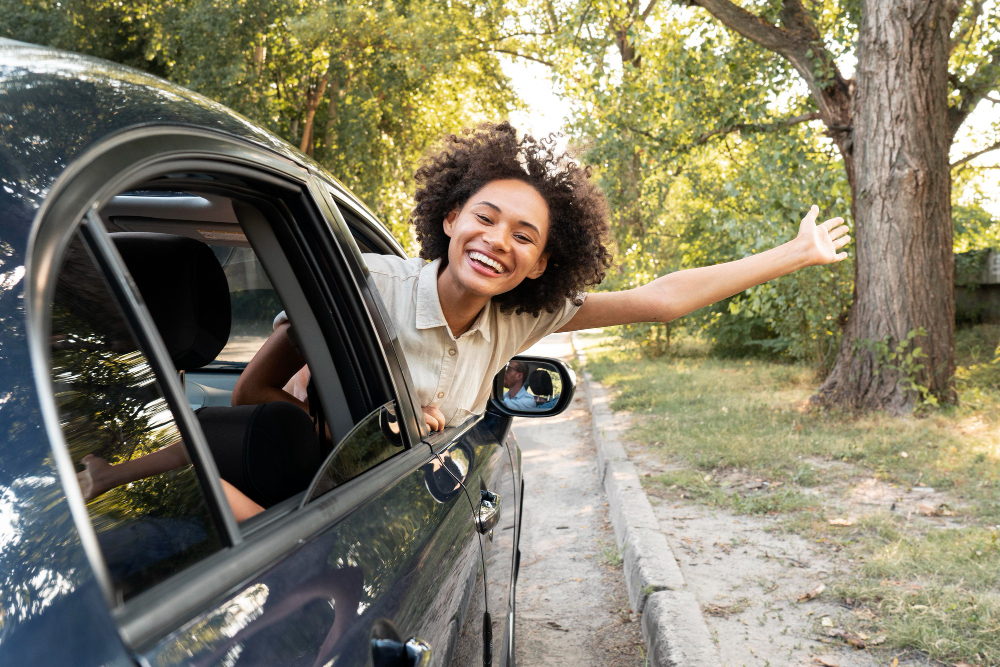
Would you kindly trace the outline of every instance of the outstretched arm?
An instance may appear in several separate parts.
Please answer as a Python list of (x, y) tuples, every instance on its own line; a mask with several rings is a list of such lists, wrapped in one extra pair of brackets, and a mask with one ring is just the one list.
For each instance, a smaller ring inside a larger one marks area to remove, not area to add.
[(757, 285), (805, 267), (841, 261), (847, 257), (847, 252), (839, 252), (850, 240), (842, 218), (833, 218), (817, 226), (818, 207), (813, 206), (802, 222), (796, 238), (771, 250), (735, 261), (707, 267), (683, 270), (664, 276), (637, 288), (617, 292), (591, 293), (572, 320), (559, 331), (567, 331), (640, 322), (667, 322)]

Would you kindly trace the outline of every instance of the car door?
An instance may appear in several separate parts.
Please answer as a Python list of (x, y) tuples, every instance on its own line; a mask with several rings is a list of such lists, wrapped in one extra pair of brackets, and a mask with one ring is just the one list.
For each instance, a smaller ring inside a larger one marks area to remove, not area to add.
[[(115, 304), (139, 342), (137, 353), (145, 356), (137, 413), (147, 414), (155, 401), (154, 427), (168, 418), (177, 438), (188, 444), (195, 471), (183, 484), (194, 489), (191, 519), (174, 520), (169, 505), (140, 526), (144, 531), (183, 528), (190, 539), (178, 546), (170, 569), (159, 568), (124, 598), (107, 585), (107, 600), (125, 643), (140, 663), (151, 665), (364, 665), (372, 663), (372, 638), (387, 642), (417, 637), (432, 648), (433, 664), (448, 664), (461, 638), (481, 646), (481, 633), (463, 632), (482, 560), (473, 504), (452, 466), (422, 441), (406, 382), (381, 316), (370, 311), (357, 252), (343, 243), (349, 234), (340, 221), (323, 216), (307, 172), (262, 150), (231, 139), (175, 128), (120, 135), (106, 151), (95, 149), (94, 157), (122, 171), (115, 182), (135, 182), (141, 172), (140, 188), (231, 196), (246, 235), (260, 255), (296, 328), (325, 410), (337, 441), (308, 490), (237, 526), (222, 494), (216, 469), (206, 457), (205, 439), (140, 293), (110, 238), (86, 184), (66, 186), (87, 213), (82, 223), (98, 266), (115, 290)], [(108, 573), (107, 550), (94, 533), (103, 529), (82, 513), (77, 526), (92, 548), (88, 554), (96, 571)], [(158, 498), (158, 491), (110, 508), (115, 514)], [(41, 227), (55, 238), (68, 223), (54, 214)], [(85, 439), (66, 459), (77, 466), (88, 445)], [(56, 274), (61, 268), (56, 239), (48, 265)], [(146, 397), (151, 381), (162, 388), (167, 400)], [(203, 539), (198, 542), (186, 524), (196, 524)], [(185, 151), (183, 164), (169, 161), (178, 151)], [(126, 547), (119, 560), (129, 567)], [(493, 479), (485, 467), (479, 476)]]
[[(518, 505), (515, 493), (514, 471), (509, 450), (497, 435), (502, 435), (507, 417), (486, 416), (472, 418), (465, 424), (446, 429), (429, 442), (440, 459), (465, 472), (461, 479), (478, 518), (483, 522), (480, 534), (483, 564), (477, 574), (476, 591), (483, 589), (484, 595), (472, 598), (468, 618), (483, 621), (478, 625), (468, 622), (464, 625), (451, 664), (457, 666), (485, 664), (508, 665), (509, 633), (513, 633), (510, 612), (513, 561), (516, 544), (515, 518)], [(475, 638), (484, 632), (487, 624), (491, 630), (478, 643)], [(492, 517), (490, 505), (497, 506), (498, 514)], [(477, 653), (478, 644), (482, 645), (482, 653)]]
[[(448, 650), (451, 659), (434, 664), (451, 665), (507, 664), (508, 642), (503, 641), (510, 623), (509, 610), (516, 539), (515, 522), (517, 507), (512, 454), (501, 440), (510, 424), (509, 418), (488, 415), (470, 417), (466, 422), (432, 435), (421, 422), (419, 431), (434, 453), (437, 461), (432, 462), (426, 485), (439, 500), (445, 497), (452, 503), (463, 497), (476, 521), (471, 525), (457, 519), (454, 524), (463, 531), (463, 539), (478, 545), (478, 558), (468, 576), (459, 613), (449, 621), (452, 628), (454, 651)], [(391, 252), (391, 246), (377, 238), (377, 229), (366, 212), (326, 183), (319, 182), (325, 196), (332, 227), (356, 230), (346, 245), (360, 258), (358, 242), (366, 243), (369, 251)], [(358, 282), (371, 316), (383, 333), (383, 346), (396, 361), (401, 383), (411, 384), (405, 359), (395, 340), (392, 324), (373, 282), (361, 273)], [(494, 496), (495, 516), (484, 503), (484, 491)], [(490, 524), (479, 531), (481, 518)], [(414, 413), (419, 414), (420, 407), (413, 402)], [(430, 617), (424, 623), (434, 623)]]
[[(266, 570), (250, 575), (241, 588), (141, 654), (152, 665), (193, 664), (334, 665), (366, 665), (372, 660), (371, 638), (404, 641), (417, 638), (432, 649), (433, 664), (448, 664), (473, 594), (481, 555), (471, 506), (465, 493), (443, 493), (441, 460), (412, 431), (413, 418), (405, 419), (408, 390), (391, 353), (385, 354), (386, 331), (376, 328), (380, 318), (372, 317), (354, 279), (356, 254), (345, 251), (327, 227), (298, 228), (312, 256), (295, 258), (312, 262), (316, 273), (339, 296), (337, 317), (350, 323), (345, 328), (364, 340), (336, 341), (350, 346), (362, 376), (382, 378), (391, 389), (390, 400), (365, 416), (331, 453), (295, 513), (253, 530), (246, 541), (266, 550), (298, 536), (295, 548)], [(397, 417), (412, 440), (410, 448), (368, 470), (356, 463), (373, 444), (387, 440), (386, 421)], [(323, 522), (322, 529), (309, 536), (304, 524)], [(479, 648), (478, 634), (466, 634)]]

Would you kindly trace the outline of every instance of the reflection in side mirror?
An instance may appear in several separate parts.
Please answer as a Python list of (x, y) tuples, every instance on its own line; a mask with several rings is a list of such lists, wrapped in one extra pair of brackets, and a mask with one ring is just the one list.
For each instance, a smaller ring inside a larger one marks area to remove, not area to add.
[(494, 382), (494, 390), (490, 403), (493, 410), (509, 416), (550, 416), (562, 412), (571, 400), (575, 389), (575, 373), (564, 363), (554, 359), (539, 357), (518, 356), (513, 359), (497, 375)]

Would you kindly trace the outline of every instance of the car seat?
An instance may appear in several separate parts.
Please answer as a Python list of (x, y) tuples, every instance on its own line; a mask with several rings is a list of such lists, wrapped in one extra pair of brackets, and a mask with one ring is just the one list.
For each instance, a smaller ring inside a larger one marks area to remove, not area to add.
[[(231, 324), (231, 307), (228, 284), (223, 269), (209, 246), (198, 240), (178, 235), (138, 232), (122, 232), (111, 236), (143, 299), (178, 371), (194, 371), (213, 361), (228, 342)], [(196, 412), (221, 477), (266, 509), (305, 490), (324, 460), (311, 417), (293, 403), (275, 402), (266, 404), (230, 407), (204, 407)]]

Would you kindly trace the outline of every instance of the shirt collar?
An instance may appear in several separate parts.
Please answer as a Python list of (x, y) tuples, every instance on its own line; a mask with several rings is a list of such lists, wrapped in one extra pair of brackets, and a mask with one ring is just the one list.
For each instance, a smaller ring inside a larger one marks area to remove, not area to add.
[[(441, 307), (437, 285), (437, 280), (442, 260), (438, 258), (422, 267), (418, 275), (416, 293), (416, 329), (428, 329), (438, 327), (445, 327), (450, 336), (451, 333)], [(491, 339), (490, 332), (492, 302), (489, 302), (481, 311), (470, 329), (463, 336), (478, 332), (489, 343)]]

